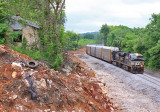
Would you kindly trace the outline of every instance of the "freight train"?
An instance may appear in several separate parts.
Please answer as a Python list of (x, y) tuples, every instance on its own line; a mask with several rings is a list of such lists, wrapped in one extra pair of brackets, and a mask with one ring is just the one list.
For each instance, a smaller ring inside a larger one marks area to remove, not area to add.
[(103, 60), (113, 64), (122, 68), (132, 73), (137, 74), (143, 74), (144, 70), (144, 64), (143, 55), (136, 53), (130, 53), (119, 51), (119, 48), (117, 47), (100, 46), (96, 45), (87, 45), (86, 48), (86, 52), (87, 54)]

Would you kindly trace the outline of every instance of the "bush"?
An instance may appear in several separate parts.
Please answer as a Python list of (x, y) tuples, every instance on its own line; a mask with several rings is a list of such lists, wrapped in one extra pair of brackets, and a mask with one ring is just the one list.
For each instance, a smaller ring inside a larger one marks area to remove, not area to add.
[(26, 49), (28, 48), (25, 49), (21, 46), (15, 46), (17, 47), (13, 47), (12, 49), (18, 52), (29, 56), (35, 59), (43, 59), (42, 55), (41, 55), (40, 51), (36, 50), (32, 49), (34, 50)]
[(8, 24), (0, 24), (0, 44), (5, 45), (5, 35), (6, 37), (5, 32), (6, 32), (8, 28)]
[(90, 44), (96, 44), (96, 40), (90, 39), (80, 39), (79, 44), (80, 47), (83, 46)]

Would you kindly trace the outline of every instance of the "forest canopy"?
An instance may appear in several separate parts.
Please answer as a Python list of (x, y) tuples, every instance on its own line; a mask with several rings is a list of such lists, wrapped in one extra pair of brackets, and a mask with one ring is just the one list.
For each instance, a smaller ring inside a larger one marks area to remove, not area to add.
[[(109, 46), (119, 47), (121, 51), (136, 53), (140, 53), (143, 54), (145, 62), (145, 66), (148, 68), (158, 70), (160, 70), (160, 14), (153, 14), (151, 18), (150, 19), (150, 23), (144, 28), (130, 28), (126, 26), (121, 25), (117, 26), (109, 26), (109, 33), (107, 37), (106, 38), (107, 40), (106, 45)], [(103, 26), (102, 26), (100, 32), (103, 28)], [(102, 39), (105, 37), (101, 37)], [(101, 32), (102, 34), (104, 33), (102, 32)]]
[[(91, 45), (92, 44), (101, 44), (108, 46), (119, 47), (121, 51), (128, 52), (136, 53), (140, 53), (144, 56), (145, 66), (150, 69), (159, 70), (160, 70), (160, 14), (152, 14), (151, 18), (149, 19), (150, 21), (151, 22), (147, 24), (145, 28), (130, 28), (126, 26), (121, 25), (117, 26), (113, 26), (105, 24), (102, 25), (100, 30), (99, 33), (94, 34), (90, 33), (89, 34), (94, 36), (88, 37), (88, 33), (84, 34), (83, 34), (82, 38), (86, 38), (86, 37), (91, 40), (87, 40), (90, 42), (92, 41)], [(93, 41), (94, 39), (94, 43)]]

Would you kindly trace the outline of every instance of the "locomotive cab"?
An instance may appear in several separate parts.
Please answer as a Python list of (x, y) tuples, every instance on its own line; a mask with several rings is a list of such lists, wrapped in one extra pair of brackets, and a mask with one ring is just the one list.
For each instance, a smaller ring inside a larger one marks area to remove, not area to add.
[(141, 61), (145, 61), (143, 59), (143, 55), (137, 53), (134, 53), (130, 54), (130, 56), (131, 60), (135, 61), (139, 61), (137, 60)]
[(143, 55), (136, 53), (131, 53), (130, 56), (131, 68), (131, 72), (136, 73), (143, 73), (144, 71), (144, 62)]

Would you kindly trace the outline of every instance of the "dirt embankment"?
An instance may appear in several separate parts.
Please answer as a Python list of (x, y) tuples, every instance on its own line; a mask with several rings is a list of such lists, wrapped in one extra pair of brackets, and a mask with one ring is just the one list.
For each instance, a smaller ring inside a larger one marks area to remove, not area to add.
[(81, 111), (94, 112), (108, 112), (118, 110), (118, 107), (111, 103), (109, 99), (105, 90), (105, 84), (95, 79), (95, 73), (84, 63), (72, 54), (79, 53), (81, 51), (75, 52), (69, 52), (66, 64), (71, 69), (65, 73), (68, 75), (64, 75), (59, 72), (49, 68), (48, 66), (41, 62), (37, 62), (39, 66), (32, 68), (26, 65), (27, 61), (33, 59), (27, 56), (11, 50), (4, 46), (0, 45), (0, 87), (1, 85), (0, 92), (0, 111), (8, 112), (33, 111), (37, 112), (40, 111), (50, 112), (51, 111), (73, 111), (73, 110), (77, 112)]

